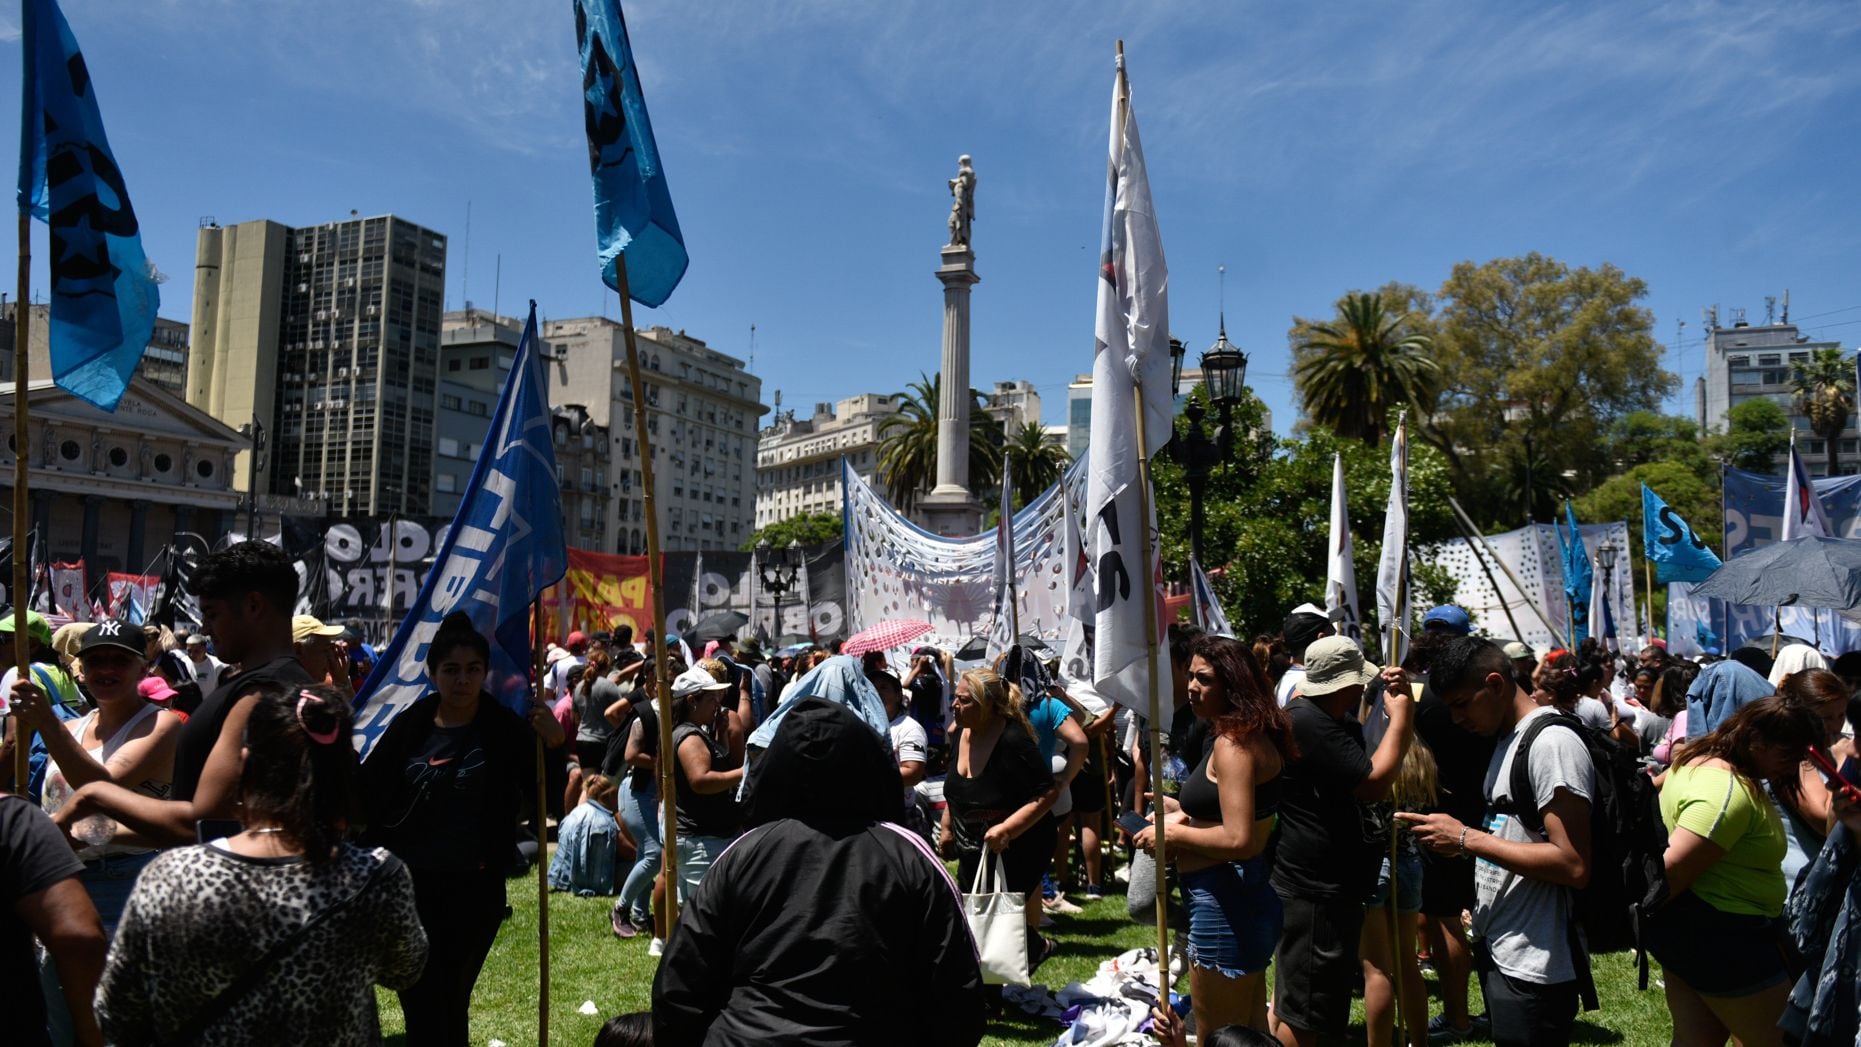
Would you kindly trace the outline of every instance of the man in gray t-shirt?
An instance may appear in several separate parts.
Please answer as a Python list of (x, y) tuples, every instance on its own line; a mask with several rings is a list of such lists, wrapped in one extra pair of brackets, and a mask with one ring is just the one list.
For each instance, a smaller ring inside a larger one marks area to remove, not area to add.
[(1571, 955), (1571, 891), (1588, 884), (1590, 853), (1589, 799), (1594, 795), (1594, 770), (1585, 745), (1572, 730), (1554, 727), (1539, 731), (1528, 752), (1531, 804), (1543, 821), (1543, 831), (1530, 831), (1515, 815), (1494, 813), (1495, 808), (1514, 808), (1510, 795), (1513, 763), (1519, 740), (1536, 717), (1556, 715), (1556, 709), (1541, 707), (1516, 683), (1511, 662), (1497, 645), (1473, 637), (1453, 640), (1436, 655), (1429, 682), (1458, 726), (1478, 734), (1500, 738), (1483, 784), (1488, 806), (1484, 827), (1464, 824), (1449, 814), (1398, 814), (1423, 845), (1441, 854), (1475, 857), (1476, 900), (1473, 915), (1476, 961), (1491, 1020), (1491, 1036), (1497, 1047), (1557, 1047), (1568, 1043), (1578, 1004), (1578, 977), (1583, 958)]

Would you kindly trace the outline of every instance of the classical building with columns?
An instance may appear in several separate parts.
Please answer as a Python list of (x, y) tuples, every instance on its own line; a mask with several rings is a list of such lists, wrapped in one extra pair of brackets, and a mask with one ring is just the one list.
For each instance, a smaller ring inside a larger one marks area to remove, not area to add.
[[(233, 457), (248, 448), (247, 438), (144, 377), (137, 376), (114, 413), (105, 412), (57, 388), (49, 378), (31, 381), (28, 392), (30, 529), (44, 541), (49, 560), (71, 562), (82, 558), (93, 590), (109, 571), (140, 573), (159, 570), (161, 551), (179, 535), (197, 535), (209, 544), (244, 524), (236, 518), (243, 496), (232, 488)], [(10, 384), (0, 387), (0, 431), (7, 435), (0, 455), (0, 518), (10, 536), (14, 467), (14, 390)]]

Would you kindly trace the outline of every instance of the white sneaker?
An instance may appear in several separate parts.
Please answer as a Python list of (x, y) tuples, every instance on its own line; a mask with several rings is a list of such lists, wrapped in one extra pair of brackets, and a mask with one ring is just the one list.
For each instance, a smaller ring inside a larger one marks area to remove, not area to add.
[(1053, 899), (1043, 899), (1043, 905), (1047, 912), (1065, 915), (1074, 915), (1084, 912), (1082, 908), (1066, 899), (1063, 895), (1056, 895)]
[(662, 939), (656, 937), (651, 940), (648, 951), (649, 957), (657, 958), (663, 956), (664, 942)]

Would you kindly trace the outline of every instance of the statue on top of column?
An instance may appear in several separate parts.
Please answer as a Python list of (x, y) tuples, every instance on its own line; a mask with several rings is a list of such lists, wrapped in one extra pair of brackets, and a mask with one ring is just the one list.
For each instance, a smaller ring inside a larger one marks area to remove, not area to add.
[(948, 181), (953, 200), (948, 225), (950, 232), (950, 246), (969, 246), (971, 237), (971, 228), (974, 218), (974, 196), (976, 177), (969, 155), (965, 154), (959, 157), (959, 169), (956, 176)]

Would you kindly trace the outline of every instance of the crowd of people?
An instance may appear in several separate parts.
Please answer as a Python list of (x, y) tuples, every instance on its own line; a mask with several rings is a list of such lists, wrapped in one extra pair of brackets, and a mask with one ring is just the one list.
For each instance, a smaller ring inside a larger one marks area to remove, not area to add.
[[(1171, 625), (1172, 694), (1160, 730), (1071, 677), (1035, 643), (971, 664), (935, 648), (852, 656), (814, 645), (766, 654), (755, 640), (665, 641), (670, 672), (652, 672), (653, 638), (621, 627), (552, 644), (538, 694), (521, 714), (490, 696), (490, 640), (461, 614), (445, 618), (425, 650), (431, 692), (396, 716), (363, 760), (351, 743), (353, 698), (375, 654), (340, 628), (297, 613), (296, 571), (273, 546), (244, 542), (208, 556), (190, 580), (203, 622), (190, 636), (115, 620), (52, 628), (39, 614), (0, 620), (0, 659), (12, 660), (14, 630), (28, 633), (32, 662), (6, 670), (6, 756), (30, 730), (29, 776), (0, 793), (0, 978), (22, 987), (8, 1021), (26, 1043), (236, 1043), (279, 1028), (306, 1042), (378, 1041), (377, 986), (396, 992), (410, 1045), (467, 1043), (474, 986), (508, 915), (507, 879), (542, 861), (555, 890), (610, 899), (614, 938), (645, 937), (659, 963), (650, 1014), (616, 1016), (598, 1043), (976, 1043), (1003, 997), (982, 975), (963, 900), (985, 866), (999, 866), (1031, 979), (1061, 946), (1042, 929), (1121, 886), (1130, 918), (1148, 922), (1166, 902), (1186, 1004), (1160, 1000), (1150, 1031), (1161, 1042), (1314, 1044), (1345, 1035), (1359, 995), (1369, 1047), (1489, 1040), (1504, 1045), (1568, 1044), (1580, 1010), (1598, 1006), (1596, 953), (1628, 945), (1656, 960), (1677, 1045), (1855, 1042), (1861, 794), (1839, 776), (1852, 753), (1861, 657), (1829, 658), (1804, 643), (1682, 660), (1657, 643), (1623, 655), (1593, 641), (1541, 653), (1520, 642), (1478, 637), (1460, 608), (1432, 609), (1398, 664), (1380, 667), (1329, 617), (1309, 604), (1251, 643)], [(662, 758), (669, 760), (677, 865), (663, 868)], [(1440, 1006), (1431, 1013), (1423, 967), (1435, 972)]]

